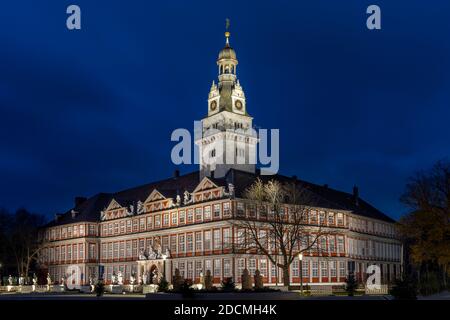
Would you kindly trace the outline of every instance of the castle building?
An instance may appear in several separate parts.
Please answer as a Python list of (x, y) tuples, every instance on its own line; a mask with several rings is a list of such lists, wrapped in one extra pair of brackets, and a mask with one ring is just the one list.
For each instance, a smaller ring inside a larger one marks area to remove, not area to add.
[(283, 182), (293, 182), (308, 189), (316, 200), (309, 210), (305, 225), (313, 229), (319, 227), (334, 232), (319, 238), (317, 246), (304, 252), (302, 262), (296, 257), (290, 267), (290, 284), (298, 284), (302, 274), (304, 284), (343, 284), (350, 271), (360, 280), (366, 276), (367, 265), (375, 264), (380, 267), (383, 282), (390, 282), (401, 273), (402, 247), (396, 236), (394, 221), (361, 198), (356, 187), (348, 193), (283, 175), (263, 176), (255, 166), (256, 149), (259, 137), (251, 131), (253, 119), (248, 113), (244, 91), (237, 77), (238, 62), (235, 51), (230, 45), (230, 34), (226, 32), (226, 42), (217, 59), (218, 82), (212, 84), (208, 98), (208, 114), (202, 121), (202, 135), (196, 142), (203, 157), (198, 171), (182, 175), (177, 171), (167, 179), (113, 193), (100, 193), (89, 198), (76, 197), (72, 208), (46, 225), (41, 236), (46, 240), (40, 267), (57, 283), (64, 277), (68, 278), (68, 270), (78, 270), (81, 284), (87, 284), (90, 278), (101, 276), (109, 284), (118, 273), (123, 275), (126, 284), (134, 274), (141, 282), (149, 283), (154, 274), (164, 274), (170, 282), (176, 268), (185, 277), (196, 283), (209, 270), (216, 285), (230, 276), (239, 285), (243, 270), (247, 268), (252, 276), (259, 269), (265, 285), (283, 284), (282, 271), (263, 254), (236, 251), (237, 228), (233, 221), (246, 218), (267, 219), (267, 213), (243, 196), (244, 192), (258, 177), (265, 181), (273, 179)]

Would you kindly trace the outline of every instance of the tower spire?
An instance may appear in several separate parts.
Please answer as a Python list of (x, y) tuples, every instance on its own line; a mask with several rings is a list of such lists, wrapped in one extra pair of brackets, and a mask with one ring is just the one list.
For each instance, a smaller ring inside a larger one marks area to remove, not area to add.
[(230, 26), (230, 19), (228, 18), (226, 18), (226, 30), (225, 34), (226, 40), (226, 46), (229, 46), (229, 42), (230, 32), (228, 31)]

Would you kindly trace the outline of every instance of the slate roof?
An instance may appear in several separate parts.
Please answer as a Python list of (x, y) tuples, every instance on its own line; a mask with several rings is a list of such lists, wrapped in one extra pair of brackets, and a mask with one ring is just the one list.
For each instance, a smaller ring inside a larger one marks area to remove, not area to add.
[[(90, 222), (96, 222), (100, 221), (100, 211), (104, 210), (113, 198), (121, 205), (126, 206), (141, 201), (145, 201), (152, 191), (156, 189), (166, 197), (175, 198), (177, 194), (182, 197), (185, 190), (192, 192), (200, 182), (199, 175), (199, 170), (194, 172), (128, 189), (114, 193), (101, 193), (89, 198), (84, 202), (61, 215), (57, 221), (53, 220), (44, 227), (48, 227), (85, 221)], [(395, 222), (395, 221), (359, 197), (357, 205), (352, 194), (297, 179), (295, 179), (296, 183), (306, 188), (310, 194), (308, 205), (338, 210), (348, 210), (353, 212), (358, 215), (381, 220), (388, 222)], [(252, 173), (231, 169), (224, 178), (219, 179), (209, 178), (215, 183), (220, 186), (227, 186), (229, 182), (234, 184), (236, 197), (242, 197), (244, 192), (258, 177), (262, 180), (266, 182), (273, 179), (283, 182), (293, 182), (294, 178), (281, 175), (267, 176), (263, 176), (258, 173)], [(72, 215), (72, 209), (76, 212), (75, 216)]]

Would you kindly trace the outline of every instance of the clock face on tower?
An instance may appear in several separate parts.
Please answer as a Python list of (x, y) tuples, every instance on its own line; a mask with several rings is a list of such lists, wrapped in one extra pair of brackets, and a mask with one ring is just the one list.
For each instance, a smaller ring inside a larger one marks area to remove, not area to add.
[(239, 100), (238, 99), (235, 103), (235, 105), (236, 109), (241, 110), (243, 106), (241, 101)]
[(210, 105), (210, 110), (213, 111), (217, 108), (217, 103), (215, 100), (211, 102)]

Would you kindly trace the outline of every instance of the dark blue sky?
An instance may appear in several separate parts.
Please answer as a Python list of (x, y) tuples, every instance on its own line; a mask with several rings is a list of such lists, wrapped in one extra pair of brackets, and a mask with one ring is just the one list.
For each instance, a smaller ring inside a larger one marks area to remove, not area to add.
[[(224, 19), (231, 18), (231, 44), (236, 49), (239, 61), (238, 75), (246, 93), (249, 111), (258, 127), (280, 128), (281, 173), (348, 191), (357, 183), (361, 196), (393, 217), (399, 217), (405, 210), (398, 200), (408, 176), (450, 154), (450, 120), (450, 1), (338, 1), (334, 0), (286, 1), (211, 1), (14, 0), (2, 3), (0, 15), (0, 205), (12, 210), (21, 206), (50, 215), (68, 209), (77, 195), (90, 196), (100, 191), (111, 192), (170, 176), (175, 168), (170, 159), (170, 134), (174, 128), (192, 128), (193, 120), (202, 118), (207, 110), (206, 101), (211, 82), (217, 75), (215, 62), (218, 52), (224, 45)], [(82, 31), (68, 31), (65, 26), (66, 6), (77, 3), (82, 9)], [(366, 30), (366, 9), (369, 4), (378, 4), (382, 11), (382, 31)], [(195, 165), (181, 168), (183, 172), (195, 170)]]

